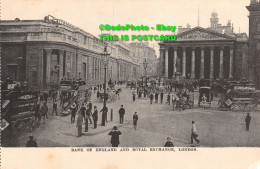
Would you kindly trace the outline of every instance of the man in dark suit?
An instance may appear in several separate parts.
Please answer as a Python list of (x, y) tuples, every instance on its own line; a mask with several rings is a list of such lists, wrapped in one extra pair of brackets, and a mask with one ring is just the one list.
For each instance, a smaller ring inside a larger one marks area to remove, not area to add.
[(94, 125), (94, 129), (98, 128), (97, 127), (98, 115), (98, 113), (97, 106), (94, 106), (93, 119)]
[(38, 147), (37, 144), (37, 142), (33, 140), (33, 136), (29, 136), (29, 140), (30, 139), (27, 143), (26, 147)]
[(112, 144), (112, 147), (118, 147), (118, 146), (120, 143), (119, 139), (119, 135), (123, 134), (118, 130), (116, 126), (115, 125), (111, 131), (110, 131), (108, 135), (111, 135), (111, 139), (110, 143)]
[(164, 146), (165, 147), (174, 147), (173, 143), (171, 142), (171, 138), (169, 137), (167, 137), (167, 141)]
[(159, 95), (156, 91), (155, 96), (155, 103), (158, 103), (158, 97)]
[(121, 124), (123, 124), (125, 112), (125, 109), (124, 109), (122, 104), (120, 109), (119, 109), (120, 123)]
[(105, 126), (105, 124), (107, 116), (108, 108), (107, 109), (106, 104), (104, 104), (104, 106), (100, 112), (102, 112), (102, 121), (101, 126)]
[(245, 119), (246, 125), (246, 131), (249, 131), (250, 121), (251, 121), (251, 117), (249, 113), (247, 113), (247, 115)]
[(161, 101), (162, 104), (163, 102), (163, 93), (162, 91), (160, 95)]

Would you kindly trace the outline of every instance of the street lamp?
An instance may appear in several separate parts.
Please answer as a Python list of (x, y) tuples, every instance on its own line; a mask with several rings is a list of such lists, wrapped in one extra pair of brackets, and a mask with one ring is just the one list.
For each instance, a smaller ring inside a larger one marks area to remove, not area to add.
[(145, 84), (144, 93), (144, 97), (146, 97), (146, 90), (147, 84), (146, 71), (148, 63), (146, 60), (146, 58), (143, 63), (143, 66), (145, 70)]
[(106, 103), (106, 98), (107, 100), (106, 95), (106, 73), (109, 59), (110, 55), (107, 51), (107, 46), (105, 46), (104, 49), (104, 51), (102, 55), (104, 63), (104, 107)]
[(143, 64), (145, 71), (145, 86), (147, 86), (147, 81), (146, 74), (146, 70), (148, 65), (148, 61), (147, 63), (146, 58), (143, 63)]

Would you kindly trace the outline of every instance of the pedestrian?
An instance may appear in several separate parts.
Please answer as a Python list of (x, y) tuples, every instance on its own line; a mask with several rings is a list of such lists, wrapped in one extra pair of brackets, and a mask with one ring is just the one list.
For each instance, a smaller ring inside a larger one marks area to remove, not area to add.
[(81, 113), (80, 112), (77, 118), (77, 125), (76, 126), (78, 130), (78, 137), (81, 137), (82, 135), (82, 129), (83, 121), (83, 117)]
[(149, 99), (150, 97), (150, 103), (152, 104), (153, 103), (153, 99), (154, 99), (153, 93), (150, 93)]
[(176, 105), (176, 96), (177, 98), (176, 94), (173, 94), (172, 97), (172, 99), (173, 111), (175, 111)]
[(180, 112), (181, 110), (181, 101), (180, 96), (182, 95), (178, 94), (175, 94), (175, 98), (176, 102), (175, 100), (176, 108), (178, 108)]
[(98, 113), (97, 106), (94, 106), (93, 119), (94, 125), (94, 129), (98, 128), (97, 127), (98, 115)]
[(57, 117), (57, 103), (56, 99), (53, 103), (53, 108), (52, 115), (52, 117), (54, 112), (55, 112)]
[(47, 103), (48, 95), (48, 93), (46, 89), (43, 94), (44, 101)]
[(191, 134), (191, 144), (193, 144), (193, 139), (198, 143), (201, 141), (197, 139), (198, 136), (195, 123), (196, 122), (192, 121), (192, 125)]
[(133, 124), (136, 131), (137, 127), (138, 116), (136, 111), (135, 114), (133, 116)]
[(164, 93), (162, 91), (160, 95), (161, 103), (163, 103), (163, 97)]
[(158, 99), (159, 95), (157, 91), (155, 94), (155, 103), (158, 103)]
[(102, 112), (102, 121), (101, 126), (105, 126), (105, 124), (107, 116), (108, 108), (107, 109), (106, 105), (105, 103), (101, 111), (99, 112)]
[(85, 113), (86, 111), (85, 118), (85, 132), (88, 132), (88, 122), (90, 114), (90, 111), (88, 105), (87, 106), (86, 110)]
[(71, 112), (71, 124), (74, 124), (75, 120), (76, 112), (77, 112), (76, 103), (73, 103), (70, 108)]
[(39, 100), (35, 106), (35, 119), (37, 123), (39, 122), (41, 118), (40, 107), (40, 103)]
[(166, 104), (169, 104), (170, 106), (170, 94), (169, 92), (167, 96), (167, 100)]
[(44, 122), (45, 125), (45, 116), (48, 120), (48, 114), (47, 116), (48, 109), (47, 104), (44, 100), (43, 105), (41, 108), (40, 113), (41, 111), (41, 116), (43, 116)]
[(247, 113), (247, 115), (245, 119), (246, 125), (246, 131), (249, 131), (250, 121), (251, 121), (251, 117), (249, 113)]
[(135, 93), (133, 93), (133, 97), (132, 98), (134, 103), (135, 101)]
[(29, 141), (27, 141), (26, 147), (38, 147), (37, 144), (37, 143), (34, 139), (33, 141), (33, 136), (29, 136)]
[(56, 100), (57, 92), (53, 90), (52, 95), (51, 93), (52, 99), (53, 102)]
[(205, 109), (206, 107), (207, 98), (205, 94), (204, 93), (201, 99), (202, 104), (202, 108)]
[(60, 91), (60, 105), (58, 106), (63, 106), (64, 100), (65, 98), (63, 90), (61, 93)]
[(91, 100), (89, 100), (89, 104), (88, 105), (91, 112), (92, 112), (92, 104)]
[(92, 110), (91, 112), (92, 107), (92, 103), (91, 105), (91, 109), (89, 105), (90, 104), (88, 104), (86, 112), (87, 113), (87, 117), (90, 122), (91, 125), (92, 123), (92, 119), (91, 121), (92, 114)]
[(141, 98), (142, 96), (142, 91), (140, 89), (138, 93), (138, 98)]
[(119, 101), (120, 99), (120, 92), (118, 90), (117, 95)]
[(99, 95), (100, 93), (98, 89), (97, 94), (97, 99), (99, 99)]
[(171, 138), (169, 137), (167, 137), (167, 140), (164, 146), (165, 147), (174, 147), (173, 143), (171, 142)]
[(110, 131), (108, 135), (111, 135), (111, 139), (110, 143), (112, 144), (112, 147), (118, 147), (118, 146), (120, 143), (119, 139), (119, 135), (123, 134), (118, 130), (116, 126), (115, 125), (111, 131)]
[(121, 107), (118, 112), (119, 112), (120, 120), (120, 124), (123, 124), (125, 112), (125, 108), (124, 110), (123, 105), (121, 105)]
[(79, 111), (83, 117), (84, 121), (85, 120), (86, 110), (85, 104), (83, 102), (82, 105)]

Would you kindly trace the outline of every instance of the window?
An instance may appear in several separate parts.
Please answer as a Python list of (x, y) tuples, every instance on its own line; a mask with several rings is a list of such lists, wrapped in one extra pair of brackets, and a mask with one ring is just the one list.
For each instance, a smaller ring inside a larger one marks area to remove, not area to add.
[(257, 27), (257, 31), (260, 32), (260, 24), (258, 22)]
[(84, 45), (86, 45), (87, 38), (88, 37), (84, 36)]

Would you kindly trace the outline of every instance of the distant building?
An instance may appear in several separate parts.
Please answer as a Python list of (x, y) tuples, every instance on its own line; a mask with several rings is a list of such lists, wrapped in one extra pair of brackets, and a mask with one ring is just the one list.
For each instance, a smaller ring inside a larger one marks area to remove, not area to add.
[(250, 13), (249, 18), (249, 65), (248, 63), (249, 69), (249, 75), (248, 73), (249, 79), (252, 79), (256, 84), (256, 86), (259, 90), (260, 88), (260, 1), (258, 0), (251, 0), (250, 5), (246, 7), (248, 9)]
[(131, 54), (132, 54), (134, 60), (137, 61), (140, 66), (140, 73), (143, 77), (145, 74), (143, 65), (145, 59), (148, 63), (146, 71), (146, 75), (149, 76), (157, 76), (156, 69), (156, 57), (155, 50), (151, 47), (150, 47), (148, 42), (132, 42), (128, 44), (131, 50)]
[[(104, 50), (104, 46), (108, 45), (108, 50), (111, 55), (109, 62), (109, 67), (107, 75), (107, 79), (116, 80), (123, 80), (127, 79), (122, 74), (122, 67), (126, 67), (126, 69), (133, 78), (138, 78), (138, 71), (139, 67), (138, 63), (131, 59), (129, 54), (130, 50), (126, 48), (124, 44), (115, 44), (102, 41), (93, 35), (62, 20), (49, 15), (42, 20), (22, 20), (18, 19), (12, 20), (1, 20), (0, 26), (1, 58), (1, 80), (4, 80), (9, 77), (16, 81), (24, 82), (25, 80), (30, 85), (37, 86), (41, 88), (48, 88), (53, 85), (58, 84), (62, 78), (71, 79), (81, 78), (86, 81), (88, 85), (103, 84), (104, 74), (102, 54)], [(132, 72), (134, 70), (137, 72)]]
[(218, 14), (214, 11), (213, 11), (210, 18), (211, 28), (205, 28), (199, 27), (191, 28), (189, 24), (187, 28), (179, 27), (176, 41), (164, 41), (159, 43), (160, 47), (160, 68), (161, 66), (160, 75), (162, 77), (175, 79), (176, 75), (181, 76), (184, 78), (199, 79), (239, 79), (248, 77), (248, 69), (247, 65), (248, 59), (248, 39), (246, 33), (236, 34), (234, 32), (230, 20), (225, 27), (219, 24)]

